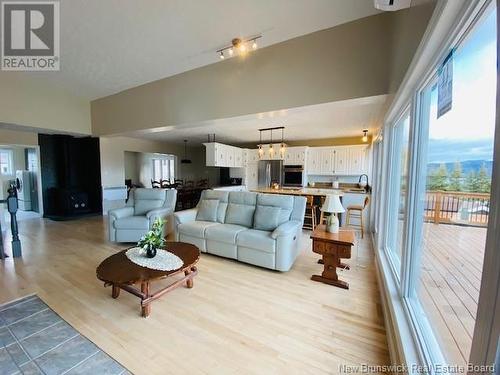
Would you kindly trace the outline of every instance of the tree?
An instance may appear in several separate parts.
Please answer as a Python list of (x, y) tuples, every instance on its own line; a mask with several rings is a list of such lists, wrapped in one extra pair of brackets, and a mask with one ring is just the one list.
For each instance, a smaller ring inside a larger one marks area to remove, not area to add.
[(472, 171), (467, 175), (466, 179), (465, 184), (467, 191), (472, 192), (478, 192), (479, 190), (479, 183), (478, 174), (476, 171)]
[(489, 193), (491, 189), (491, 179), (489, 175), (488, 174), (485, 164), (483, 163), (477, 175), (477, 179), (478, 191), (482, 193)]
[(448, 187), (450, 191), (461, 191), (462, 189), (462, 177), (463, 179), (461, 164), (458, 160), (454, 165), (454, 169), (451, 173), (449, 180), (449, 187)]
[(446, 190), (448, 186), (448, 172), (444, 164), (440, 164), (438, 168), (430, 172), (428, 179), (428, 189), (432, 191), (435, 190)]

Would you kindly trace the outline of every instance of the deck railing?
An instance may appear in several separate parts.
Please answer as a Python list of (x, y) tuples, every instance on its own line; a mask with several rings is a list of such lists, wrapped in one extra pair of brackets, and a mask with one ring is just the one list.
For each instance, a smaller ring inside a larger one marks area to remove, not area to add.
[(425, 220), (436, 223), (452, 223), (466, 225), (483, 226), (487, 226), (490, 206), (490, 193), (484, 193), (456, 192), (442, 191), (429, 191), (426, 193), (425, 212)]

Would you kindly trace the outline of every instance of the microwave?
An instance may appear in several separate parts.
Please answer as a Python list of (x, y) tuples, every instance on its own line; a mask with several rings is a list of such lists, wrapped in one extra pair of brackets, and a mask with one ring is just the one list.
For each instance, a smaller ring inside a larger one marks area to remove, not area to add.
[(283, 187), (302, 187), (304, 182), (304, 169), (302, 165), (284, 165), (283, 182)]

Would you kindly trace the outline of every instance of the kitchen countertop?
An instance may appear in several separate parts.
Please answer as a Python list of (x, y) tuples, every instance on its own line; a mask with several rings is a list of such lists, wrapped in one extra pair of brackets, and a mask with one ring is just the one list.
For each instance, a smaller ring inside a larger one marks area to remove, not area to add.
[(310, 187), (306, 188), (281, 189), (261, 188), (251, 190), (251, 191), (261, 193), (275, 194), (292, 195), (304, 195), (321, 196), (325, 196), (329, 194), (335, 194), (340, 196), (344, 195), (344, 191), (340, 189), (331, 189), (313, 188)]
[(342, 196), (348, 193), (351, 194), (368, 194), (364, 191), (352, 190), (348, 188), (340, 189), (329, 188), (319, 187), (305, 187), (301, 188), (292, 188), (284, 189), (282, 188), (278, 189), (264, 188), (252, 189), (251, 191), (255, 192), (264, 193), (274, 194), (295, 195), (304, 195), (321, 196), (325, 196), (331, 194)]

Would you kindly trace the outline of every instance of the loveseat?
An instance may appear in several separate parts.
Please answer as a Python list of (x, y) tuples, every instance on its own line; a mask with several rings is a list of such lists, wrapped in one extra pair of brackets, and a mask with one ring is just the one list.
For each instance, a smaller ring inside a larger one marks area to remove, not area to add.
[(204, 190), (196, 208), (181, 211), (174, 213), (176, 240), (196, 245), (201, 251), (280, 271), (289, 271), (300, 251), (299, 244), (304, 218), (306, 202), (306, 197), (244, 192), (235, 192)]
[(173, 213), (175, 208), (177, 193), (176, 189), (158, 189), (138, 188), (131, 191), (129, 198), (125, 207), (108, 211), (109, 227), (109, 240), (113, 242), (136, 242), (151, 229), (154, 221), (158, 218), (166, 219), (165, 230), (165, 235), (173, 233), (174, 227)]

